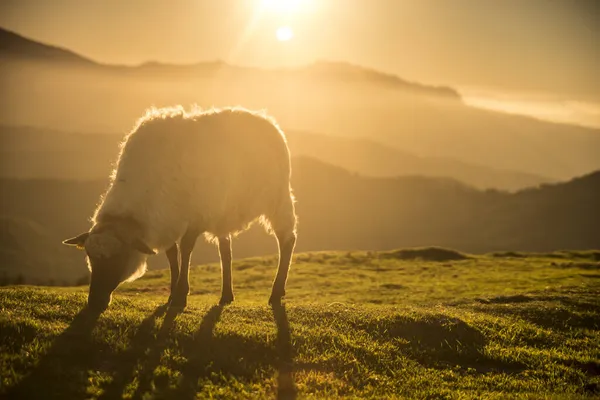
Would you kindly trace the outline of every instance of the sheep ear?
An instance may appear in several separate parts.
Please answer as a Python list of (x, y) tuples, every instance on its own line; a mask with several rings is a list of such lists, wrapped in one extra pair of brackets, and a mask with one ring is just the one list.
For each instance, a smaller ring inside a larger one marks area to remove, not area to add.
[(151, 249), (148, 245), (138, 238), (135, 238), (132, 244), (133, 248), (137, 250), (142, 253), (150, 255), (156, 255), (157, 253), (155, 250)]
[(84, 249), (84, 246), (85, 242), (89, 236), (89, 232), (85, 232), (75, 237), (62, 241), (63, 244), (71, 246), (75, 246), (79, 249)]

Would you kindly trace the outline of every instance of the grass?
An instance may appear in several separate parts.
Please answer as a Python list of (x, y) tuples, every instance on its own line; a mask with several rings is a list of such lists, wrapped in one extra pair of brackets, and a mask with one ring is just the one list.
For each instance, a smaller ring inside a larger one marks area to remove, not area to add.
[(236, 300), (231, 306), (218, 307), (220, 281), (218, 264), (203, 265), (192, 268), (192, 293), (186, 310), (178, 315), (162, 305), (168, 295), (168, 271), (151, 271), (142, 279), (119, 288), (109, 309), (99, 317), (83, 312), (88, 288), (7, 287), (0, 289), (0, 396), (8, 398), (76, 399), (81, 398), (189, 399), (200, 398), (530, 398), (575, 399), (600, 397), (600, 266), (597, 252), (565, 252), (545, 254), (508, 253), (474, 256), (434, 248), (399, 252), (325, 252), (297, 254), (290, 276), (286, 306), (273, 308), (266, 306), (276, 258), (270, 257), (240, 260), (233, 265)]

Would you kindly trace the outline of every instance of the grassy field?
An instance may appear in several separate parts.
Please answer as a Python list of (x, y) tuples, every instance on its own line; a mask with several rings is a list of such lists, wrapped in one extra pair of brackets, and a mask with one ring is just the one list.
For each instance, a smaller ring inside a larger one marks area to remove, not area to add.
[(511, 253), (470, 256), (438, 248), (389, 252), (331, 252), (298, 254), (292, 267), (285, 306), (273, 308), (266, 305), (275, 268), (275, 257), (240, 260), (234, 264), (235, 303), (225, 307), (217, 307), (220, 287), (219, 267), (215, 264), (196, 266), (191, 271), (192, 294), (184, 313), (171, 312), (163, 304), (168, 295), (168, 271), (151, 271), (142, 279), (119, 288), (109, 309), (99, 317), (83, 312), (88, 288), (7, 287), (0, 289), (0, 394), (3, 398), (68, 399), (98, 398), (173, 399), (212, 398), (532, 398), (572, 399), (600, 397), (600, 252), (564, 252), (538, 255)]

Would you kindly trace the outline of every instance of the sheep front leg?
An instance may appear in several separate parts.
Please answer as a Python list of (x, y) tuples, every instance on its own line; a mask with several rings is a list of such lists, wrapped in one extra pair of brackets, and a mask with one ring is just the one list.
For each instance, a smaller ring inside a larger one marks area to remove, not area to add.
[(222, 290), (221, 297), (219, 304), (223, 305), (231, 303), (234, 299), (232, 283), (232, 258), (231, 239), (230, 235), (218, 239), (218, 246), (220, 255), (222, 276)]
[(176, 293), (177, 284), (179, 279), (180, 269), (179, 254), (179, 250), (177, 242), (166, 251), (166, 255), (169, 263), (171, 275), (170, 295), (168, 299), (168, 303), (172, 302), (175, 291)]
[(184, 309), (187, 304), (187, 297), (189, 293), (189, 273), (190, 261), (194, 246), (199, 235), (200, 231), (193, 229), (189, 229), (184, 235), (181, 240), (180, 246), (181, 268), (175, 293), (172, 299), (171, 306)]

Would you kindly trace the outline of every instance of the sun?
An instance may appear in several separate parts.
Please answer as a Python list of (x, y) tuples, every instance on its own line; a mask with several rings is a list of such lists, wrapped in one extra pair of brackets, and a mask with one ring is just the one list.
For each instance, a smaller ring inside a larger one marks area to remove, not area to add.
[(288, 26), (281, 26), (283, 27), (279, 27), (276, 31), (276, 36), (277, 40), (283, 42), (291, 40), (294, 36), (293, 30)]

